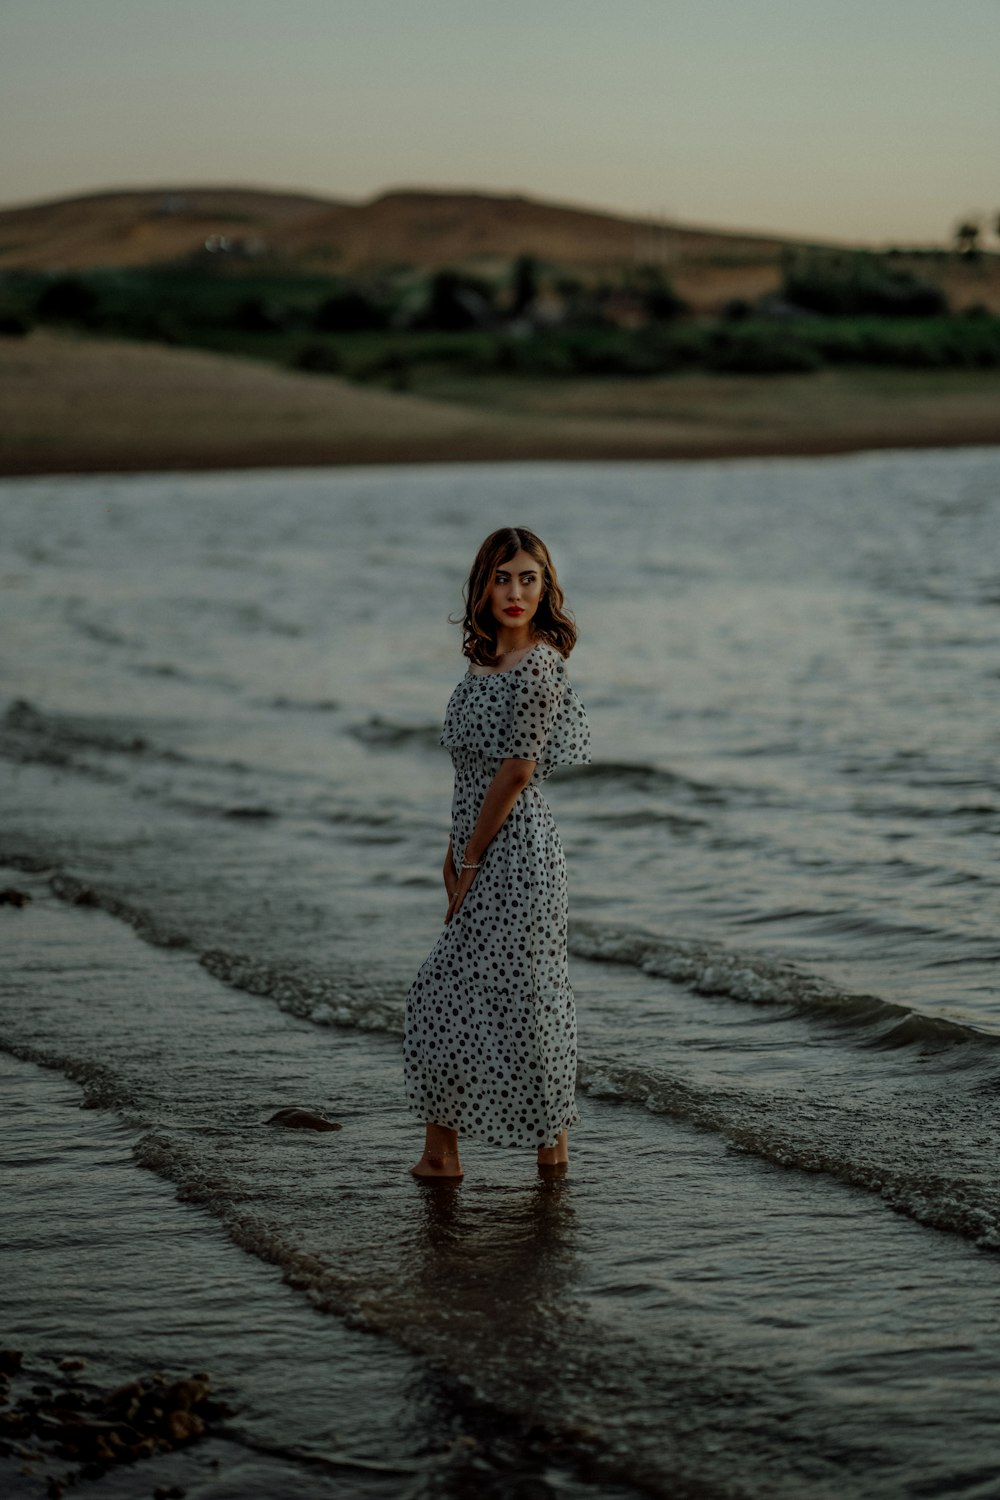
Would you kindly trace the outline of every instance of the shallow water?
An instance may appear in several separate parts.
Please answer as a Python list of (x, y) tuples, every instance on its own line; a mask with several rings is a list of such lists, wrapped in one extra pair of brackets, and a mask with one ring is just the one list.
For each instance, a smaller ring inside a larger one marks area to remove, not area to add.
[[(1000, 1204), (996, 1175), (1000, 925), (996, 875), (1000, 453), (983, 451), (704, 465), (550, 466), (24, 482), (2, 485), (6, 711), (0, 724), (4, 878), (35, 895), (25, 911), (1, 910), (11, 961), (3, 993), (3, 1039), (45, 1149), (66, 1168), (30, 1058), (60, 1069), (124, 1122), (117, 1151), (173, 1182), (196, 1222), (203, 1281), (233, 1308), (247, 1278), (302, 1324), (355, 1342), (337, 1358), (373, 1385), (352, 1450), (416, 1463), (413, 1494), (531, 1483), (524, 1493), (990, 1495), (999, 1458), (991, 1409), (1000, 1339), (995, 1313)], [(540, 1185), (521, 1156), (470, 1145), (459, 1191), (422, 1193), (404, 1175), (418, 1135), (402, 1107), (398, 1042), (403, 994), (439, 927), (450, 774), (437, 725), (461, 663), (447, 615), (481, 534), (508, 518), (548, 537), (582, 631), (570, 670), (593, 723), (596, 764), (548, 784), (570, 864), (572, 970), (580, 1008), (582, 1120), (569, 1183)], [(267, 1402), (243, 1384), (246, 1433), (286, 1433), (291, 1471), (309, 1475), (305, 1447), (334, 1442), (288, 1380)], [(265, 1129), (263, 1120), (289, 1102), (328, 1110), (345, 1129), (316, 1137)], [(119, 1364), (140, 1352), (127, 1290), (100, 1359)], [(264, 1366), (285, 1368), (289, 1322), (253, 1334)], [(463, 1448), (420, 1453), (425, 1414)], [(221, 1232), (288, 1278), (298, 1297), (231, 1250)], [(195, 1362), (231, 1379), (221, 1334)], [(152, 1226), (179, 1209), (157, 1189), (146, 1210)], [(401, 1493), (397, 1476), (366, 1474), (367, 1493)], [(111, 1183), (96, 1172), (90, 1199), (115, 1201)], [(70, 1217), (84, 1246), (95, 1224)]]

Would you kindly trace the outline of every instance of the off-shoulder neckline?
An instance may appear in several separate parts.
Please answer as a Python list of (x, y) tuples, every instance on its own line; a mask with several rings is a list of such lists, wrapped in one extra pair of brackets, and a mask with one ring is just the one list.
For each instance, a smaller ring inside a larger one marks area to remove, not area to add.
[(511, 668), (495, 671), (472, 671), (471, 664), (465, 676), (469, 679), (477, 680), (481, 679), (486, 680), (496, 677), (509, 675), (519, 670), (524, 663), (542, 647), (546, 647), (550, 650), (555, 651), (549, 642), (540, 639)]

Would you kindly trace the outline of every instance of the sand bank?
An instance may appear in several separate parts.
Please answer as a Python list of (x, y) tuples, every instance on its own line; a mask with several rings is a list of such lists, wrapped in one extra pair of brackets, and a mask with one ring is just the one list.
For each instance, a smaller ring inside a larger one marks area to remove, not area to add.
[(424, 394), (399, 394), (198, 351), (115, 341), (76, 339), (38, 331), (26, 339), (0, 339), (0, 474), (218, 469), (410, 462), (704, 458), (1000, 443), (1000, 372), (837, 370), (812, 375), (753, 378), (695, 374), (643, 380), (455, 379), (428, 384)]

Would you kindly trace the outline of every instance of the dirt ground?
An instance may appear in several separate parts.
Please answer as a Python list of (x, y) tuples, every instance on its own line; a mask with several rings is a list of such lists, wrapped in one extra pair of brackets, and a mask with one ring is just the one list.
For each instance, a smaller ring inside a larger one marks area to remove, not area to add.
[(208, 353), (123, 342), (79, 339), (38, 331), (24, 339), (0, 338), (0, 474), (28, 474), (461, 461), (658, 459), (836, 452), (870, 448), (1000, 444), (1000, 372), (837, 370), (802, 376), (742, 377), (695, 374), (648, 379), (527, 380), (522, 378), (440, 379), (418, 395), (397, 394)]

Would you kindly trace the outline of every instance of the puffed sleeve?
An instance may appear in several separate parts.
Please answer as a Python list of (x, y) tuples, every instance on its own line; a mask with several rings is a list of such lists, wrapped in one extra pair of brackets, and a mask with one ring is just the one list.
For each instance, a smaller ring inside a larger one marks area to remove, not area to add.
[(543, 779), (555, 766), (585, 763), (591, 760), (589, 727), (583, 706), (569, 682), (564, 661), (554, 650), (544, 649), (533, 654), (510, 675), (508, 721), (498, 749), (499, 756), (534, 760)]

